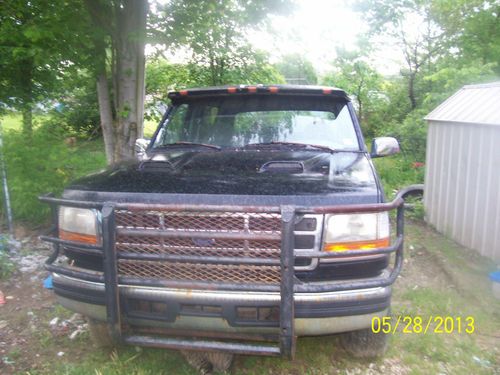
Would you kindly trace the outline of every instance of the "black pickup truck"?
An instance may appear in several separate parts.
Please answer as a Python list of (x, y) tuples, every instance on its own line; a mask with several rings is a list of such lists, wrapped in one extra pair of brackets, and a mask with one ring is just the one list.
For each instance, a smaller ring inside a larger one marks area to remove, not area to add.
[[(45, 266), (52, 273), (54, 290), (62, 306), (87, 316), (94, 326), (104, 324), (113, 340), (135, 345), (191, 350), (294, 357), (296, 337), (342, 333), (342, 343), (357, 355), (376, 355), (386, 350), (386, 335), (372, 333), (372, 320), (389, 314), (392, 286), (402, 266), (403, 232), (403, 199), (385, 202), (383, 190), (370, 158), (399, 152), (399, 145), (393, 137), (375, 138), (371, 153), (367, 151), (353, 106), (345, 92), (336, 88), (300, 86), (252, 86), (244, 85), (185, 90), (169, 93), (171, 104), (144, 152), (139, 159), (112, 166), (104, 171), (79, 179), (66, 188), (60, 198), (47, 195), (40, 198), (53, 206), (54, 232), (42, 238), (53, 243), (55, 250)], [(391, 210), (396, 211), (392, 221), (388, 216)]]

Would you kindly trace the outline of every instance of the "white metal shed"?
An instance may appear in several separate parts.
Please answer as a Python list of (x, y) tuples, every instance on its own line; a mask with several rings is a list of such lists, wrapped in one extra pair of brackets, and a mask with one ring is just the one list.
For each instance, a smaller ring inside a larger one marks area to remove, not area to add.
[(464, 246), (474, 249), (496, 261), (500, 261), (500, 82), (465, 86), (425, 117), (428, 123), (424, 204), (426, 211), (426, 220), (438, 230)]

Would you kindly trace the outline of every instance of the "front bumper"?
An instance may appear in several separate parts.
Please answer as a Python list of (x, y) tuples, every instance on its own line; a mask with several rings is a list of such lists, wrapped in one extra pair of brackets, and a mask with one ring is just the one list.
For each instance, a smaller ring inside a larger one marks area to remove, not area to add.
[[(124, 285), (119, 285), (119, 292), (122, 303), (121, 309), (124, 314), (124, 324), (140, 327), (159, 327), (173, 329), (182, 329), (206, 331), (268, 333), (277, 331), (279, 327), (279, 319), (258, 320), (257, 312), (261, 309), (278, 311), (280, 304), (280, 294), (273, 292), (250, 292), (195, 290), (168, 288), (158, 288)], [(295, 335), (302, 336), (332, 334), (370, 327), (372, 317), (384, 315), (390, 306), (391, 286), (334, 292), (310, 293), (298, 293), (294, 295), (295, 313)], [(54, 290), (61, 304), (69, 309), (86, 315), (96, 320), (106, 321), (105, 294), (105, 287), (103, 283), (85, 281), (53, 273), (53, 282)], [(141, 301), (143, 309), (135, 310), (132, 301)], [(240, 308), (248, 313), (243, 318), (237, 314)], [(163, 306), (156, 311), (150, 306)], [(206, 311), (202, 308), (207, 306), (211, 308)], [(256, 316), (251, 316), (254, 310)]]

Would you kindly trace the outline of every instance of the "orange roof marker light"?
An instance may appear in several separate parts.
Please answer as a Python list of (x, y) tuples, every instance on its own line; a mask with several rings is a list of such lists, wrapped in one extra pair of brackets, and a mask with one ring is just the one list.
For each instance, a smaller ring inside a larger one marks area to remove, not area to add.
[(275, 86), (270, 86), (268, 89), (270, 93), (277, 93), (279, 90), (279, 88)]
[(323, 88), (323, 94), (331, 94), (332, 92), (332, 90), (327, 88)]
[(180, 90), (179, 93), (181, 96), (187, 96), (188, 94), (188, 90)]
[(257, 91), (257, 87), (255, 86), (248, 86), (247, 89), (249, 93), (256, 93)]
[(237, 88), (235, 87), (229, 87), (227, 90), (228, 93), (235, 93), (237, 92)]

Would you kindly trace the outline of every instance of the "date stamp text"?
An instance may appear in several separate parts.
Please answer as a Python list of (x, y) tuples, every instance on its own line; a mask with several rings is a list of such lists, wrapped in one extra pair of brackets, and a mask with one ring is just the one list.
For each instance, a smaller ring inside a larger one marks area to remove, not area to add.
[(459, 316), (431, 316), (427, 317), (415, 316), (387, 316), (383, 317), (372, 317), (371, 328), (373, 333), (395, 334), (396, 332), (400, 332), (404, 334), (444, 334), (461, 333), (472, 334), (475, 330), (475, 324), (474, 317), (470, 316), (463, 317)]

